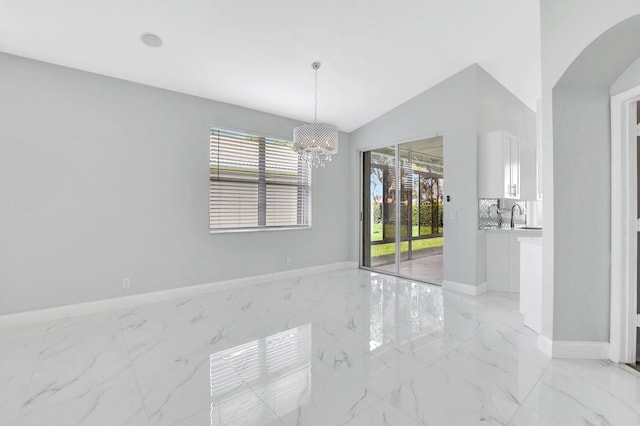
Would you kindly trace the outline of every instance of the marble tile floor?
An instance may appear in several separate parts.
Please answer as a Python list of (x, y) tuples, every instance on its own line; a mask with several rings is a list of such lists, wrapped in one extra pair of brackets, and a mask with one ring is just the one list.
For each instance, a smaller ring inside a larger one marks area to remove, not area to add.
[[(441, 285), (443, 280), (443, 253), (426, 256), (408, 260), (402, 260), (400, 263), (400, 271), (399, 275), (405, 277), (427, 283)], [(392, 263), (373, 267), (372, 269), (385, 273), (388, 272), (395, 274), (395, 263)]]
[(244, 425), (438, 425), (562, 425), (640, 425), (640, 372), (605, 361), (551, 360), (536, 350), (536, 336), (522, 324), (516, 297), (492, 293), (474, 297), (447, 292), (438, 287), (355, 269), (345, 270), (224, 291), (116, 311), (0, 330), (0, 425), (179, 425), (183, 426)]

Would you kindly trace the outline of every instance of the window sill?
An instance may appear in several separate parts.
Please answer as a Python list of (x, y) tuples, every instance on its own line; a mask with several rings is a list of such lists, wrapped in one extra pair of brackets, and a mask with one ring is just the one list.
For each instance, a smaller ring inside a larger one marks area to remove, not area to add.
[(209, 229), (209, 234), (224, 234), (237, 233), (260, 232), (285, 231), (298, 230), (310, 230), (313, 226), (309, 225), (307, 226), (290, 226), (274, 227), (252, 228), (245, 228), (223, 229)]

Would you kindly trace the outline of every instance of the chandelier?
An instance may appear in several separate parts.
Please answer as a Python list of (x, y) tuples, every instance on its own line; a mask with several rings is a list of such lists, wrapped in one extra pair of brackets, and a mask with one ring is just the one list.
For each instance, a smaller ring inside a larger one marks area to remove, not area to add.
[(292, 149), (303, 159), (310, 165), (314, 167), (324, 167), (326, 163), (331, 161), (331, 156), (338, 152), (338, 128), (329, 124), (317, 122), (317, 103), (318, 98), (317, 83), (317, 73), (320, 66), (320, 62), (313, 62), (312, 67), (315, 71), (315, 101), (314, 122), (302, 124), (294, 129), (293, 142)]

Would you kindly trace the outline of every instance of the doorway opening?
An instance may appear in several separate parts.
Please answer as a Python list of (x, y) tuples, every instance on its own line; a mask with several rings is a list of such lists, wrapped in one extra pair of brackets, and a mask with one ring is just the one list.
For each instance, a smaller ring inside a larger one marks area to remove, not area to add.
[(361, 267), (425, 282), (441, 285), (443, 277), (444, 233), (443, 221), (444, 191), (443, 138), (439, 136), (393, 145), (363, 153), (363, 201)]
[(611, 97), (611, 140), (612, 194), (611, 203), (611, 282), (610, 359), (616, 362), (625, 363), (637, 368), (640, 359), (638, 321), (640, 310), (640, 279), (638, 275), (638, 266), (640, 258), (640, 244), (638, 240), (640, 203), (640, 175), (637, 170), (640, 160), (638, 151), (640, 111), (640, 86)]
[[(636, 149), (636, 174), (637, 212), (640, 212), (640, 192), (640, 173), (638, 173), (638, 164), (640, 164), (640, 149)], [(640, 371), (640, 328), (636, 327), (636, 355), (634, 368)], [(635, 103), (636, 107), (636, 147), (640, 146), (640, 101)], [(636, 274), (636, 318), (640, 318), (640, 274)], [(638, 270), (637, 265), (640, 264), (640, 238), (636, 238), (637, 249), (636, 256), (636, 271)]]
[[(629, 363), (630, 366), (639, 371), (640, 371), (640, 328), (636, 326), (635, 357), (635, 362)], [(640, 150), (636, 148), (636, 190), (637, 198), (636, 202), (637, 212), (640, 212), (640, 186), (640, 173), (638, 173), (637, 166), (640, 162)], [(636, 132), (636, 147), (640, 146), (640, 102), (635, 102), (636, 112), (635, 116)], [(636, 274), (636, 318), (640, 318), (640, 274)], [(636, 238), (636, 272), (637, 268), (640, 263), (640, 238)]]

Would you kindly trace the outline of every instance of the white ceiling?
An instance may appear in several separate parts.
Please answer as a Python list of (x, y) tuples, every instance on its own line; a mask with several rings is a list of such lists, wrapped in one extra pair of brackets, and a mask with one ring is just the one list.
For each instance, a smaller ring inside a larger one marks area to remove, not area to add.
[[(540, 88), (539, 0), (166, 0), (120, 0), (98, 1), (76, 0), (0, 0), (0, 51), (252, 108), (304, 121), (313, 120), (313, 61), (320, 60), (318, 120), (338, 125), (343, 131), (352, 131), (473, 63), (479, 64), (534, 110)], [(161, 48), (147, 48), (138, 39), (145, 31), (157, 34), (165, 41)]]

